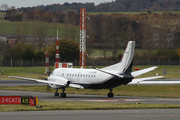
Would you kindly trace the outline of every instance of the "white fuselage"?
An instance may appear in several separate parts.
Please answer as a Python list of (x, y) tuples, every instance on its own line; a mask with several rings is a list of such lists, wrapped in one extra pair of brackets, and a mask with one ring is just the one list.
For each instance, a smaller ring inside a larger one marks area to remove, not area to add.
[[(57, 80), (52, 82), (61, 82), (61, 80), (60, 79), (63, 78), (67, 79), (70, 83), (77, 84), (87, 84), (85, 85), (94, 84), (101, 84), (108, 81), (109, 80), (113, 78), (113, 76), (112, 75), (101, 72), (94, 69), (86, 69), (70, 68), (57, 68), (59, 69), (55, 69), (51, 74), (48, 79), (49, 81), (53, 80), (50, 78), (57, 77), (61, 78), (58, 80), (59, 79), (54, 79)], [(62, 86), (59, 86), (49, 85), (54, 88), (60, 87)], [(118, 71), (111, 71), (113, 70), (109, 71), (109, 72), (118, 73)]]
[(55, 69), (53, 73), (53, 77), (54, 76), (62, 77), (67, 79), (72, 83), (83, 83), (88, 84), (101, 83), (108, 79), (114, 77), (110, 75), (93, 69), (86, 69), (70, 68), (57, 68), (59, 69)]

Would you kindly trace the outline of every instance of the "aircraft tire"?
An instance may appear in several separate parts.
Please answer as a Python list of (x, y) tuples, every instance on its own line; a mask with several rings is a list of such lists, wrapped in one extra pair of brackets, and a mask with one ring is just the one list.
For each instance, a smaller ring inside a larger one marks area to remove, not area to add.
[(59, 96), (59, 93), (54, 93), (54, 96)]
[(112, 93), (108, 93), (108, 97), (111, 98), (115, 97), (114, 96), (114, 94)]
[(60, 96), (60, 98), (66, 98), (66, 93), (61, 93)]

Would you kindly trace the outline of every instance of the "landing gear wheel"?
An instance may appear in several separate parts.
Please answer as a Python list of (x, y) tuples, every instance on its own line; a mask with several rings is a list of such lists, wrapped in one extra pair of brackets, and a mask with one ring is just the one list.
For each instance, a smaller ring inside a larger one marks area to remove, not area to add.
[(66, 93), (61, 93), (60, 96), (60, 98), (66, 98)]
[(59, 93), (54, 93), (54, 96), (59, 96)]
[(114, 96), (114, 94), (112, 93), (108, 93), (108, 97), (111, 98), (115, 97)]

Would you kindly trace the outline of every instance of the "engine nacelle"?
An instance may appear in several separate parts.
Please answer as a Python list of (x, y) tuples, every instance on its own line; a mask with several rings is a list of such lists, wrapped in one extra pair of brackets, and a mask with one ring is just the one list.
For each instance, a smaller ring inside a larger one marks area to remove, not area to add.
[(68, 87), (70, 83), (66, 78), (54, 76), (50, 76), (49, 78), (48, 76), (48, 81), (49, 81), (62, 84), (63, 85), (49, 84), (49, 86), (55, 89), (58, 89), (64, 87)]

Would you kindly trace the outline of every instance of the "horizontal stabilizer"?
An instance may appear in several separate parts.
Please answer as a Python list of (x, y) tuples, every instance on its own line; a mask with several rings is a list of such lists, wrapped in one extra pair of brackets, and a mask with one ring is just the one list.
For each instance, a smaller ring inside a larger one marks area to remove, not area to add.
[(157, 79), (158, 78), (162, 78), (164, 76), (154, 76), (156, 77), (151, 77), (141, 78), (133, 79), (132, 82), (128, 83), (131, 84), (136, 84), (143, 81), (148, 80)]
[(132, 72), (131, 75), (135, 77), (140, 75), (151, 71), (157, 68), (159, 68), (155, 66), (153, 67), (152, 67), (144, 69), (137, 71)]
[(168, 81), (164, 81), (160, 80), (162, 81), (156, 80), (158, 81), (143, 81), (137, 84), (164, 84), (162, 85), (167, 84), (180, 84), (180, 81), (174, 81), (172, 80)]

